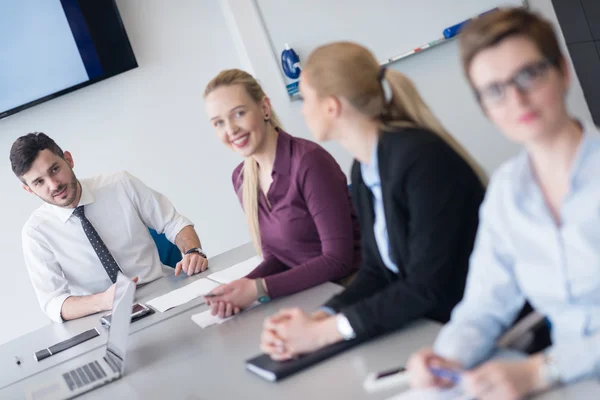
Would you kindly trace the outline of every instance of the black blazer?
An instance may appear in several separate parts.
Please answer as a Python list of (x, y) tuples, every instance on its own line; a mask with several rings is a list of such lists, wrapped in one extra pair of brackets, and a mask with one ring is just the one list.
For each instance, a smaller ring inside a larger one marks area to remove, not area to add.
[(377, 150), (382, 191), (391, 255), (400, 272), (396, 274), (386, 268), (378, 250), (373, 230), (374, 220), (373, 195), (363, 181), (359, 162), (355, 161), (352, 167), (352, 196), (355, 202), (361, 226), (363, 262), (352, 284), (343, 292), (329, 300), (324, 306), (345, 314), (358, 337), (368, 337), (398, 329), (412, 321), (425, 317), (441, 322), (448, 322), (452, 308), (462, 299), (467, 274), (469, 257), (473, 248), (478, 222), (478, 210), (484, 196), (484, 187), (471, 167), (444, 141), (432, 132), (418, 129), (398, 129), (394, 131), (381, 133)]

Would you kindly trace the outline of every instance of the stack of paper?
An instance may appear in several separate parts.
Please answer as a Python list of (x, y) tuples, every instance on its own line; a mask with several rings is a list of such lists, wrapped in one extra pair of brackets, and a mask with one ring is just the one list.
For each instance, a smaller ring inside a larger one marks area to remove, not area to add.
[[(217, 315), (212, 315), (210, 309), (201, 313), (196, 314), (191, 317), (192, 320), (203, 329), (212, 325), (217, 324), (221, 324), (236, 316), (234, 315), (227, 318), (222, 319)], [(244, 312), (248, 311), (262, 304), (256, 301), (243, 311)]]
[(219, 283), (213, 281), (205, 278), (201, 278), (179, 289), (170, 292), (166, 294), (153, 299), (147, 302), (147, 304), (160, 312), (164, 312), (169, 309), (188, 302), (194, 299), (209, 293), (214, 289), (219, 286)]
[(257, 256), (242, 262), (221, 271), (215, 272), (207, 277), (212, 280), (220, 283), (225, 284), (229, 283), (233, 281), (244, 277), (257, 267), (263, 260), (258, 256)]

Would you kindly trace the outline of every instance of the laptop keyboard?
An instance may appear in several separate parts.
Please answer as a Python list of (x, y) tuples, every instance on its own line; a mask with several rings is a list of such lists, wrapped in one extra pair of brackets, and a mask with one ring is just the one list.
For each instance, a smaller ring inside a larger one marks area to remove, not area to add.
[(69, 388), (72, 391), (91, 384), (97, 381), (107, 377), (107, 376), (100, 364), (96, 361), (90, 363), (63, 374), (63, 377)]

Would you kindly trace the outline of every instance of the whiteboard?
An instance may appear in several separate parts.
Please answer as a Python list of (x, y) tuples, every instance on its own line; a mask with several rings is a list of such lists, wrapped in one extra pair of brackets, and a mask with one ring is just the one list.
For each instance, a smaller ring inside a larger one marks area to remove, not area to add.
[(313, 49), (328, 42), (345, 40), (360, 43), (373, 51), (378, 60), (382, 61), (442, 37), (444, 29), (499, 6), (523, 6), (523, 0), (298, 0), (294, 1), (280, 0), (255, 0), (261, 15), (275, 54), (279, 55), (284, 47), (285, 43), (289, 43), (298, 53), (301, 59), (306, 58)]
[[(315, 47), (332, 41), (343, 40), (355, 41), (366, 46), (374, 52), (377, 58), (381, 61), (441, 37), (444, 29), (495, 7), (505, 5), (523, 5), (521, 0), (504, 1), (500, 0), (304, 0), (295, 2), (278, 0), (255, 0), (276, 60), (281, 48), (287, 41), (297, 51), (302, 62)], [(413, 80), (425, 101), (449, 132), (460, 141), (485, 169), (489, 173), (508, 158), (518, 152), (519, 147), (505, 138), (483, 114), (464, 76), (458, 54), (458, 41), (448, 41), (441, 45), (398, 61), (388, 66), (402, 72)], [(294, 4), (303, 4), (298, 8), (292, 8)]]

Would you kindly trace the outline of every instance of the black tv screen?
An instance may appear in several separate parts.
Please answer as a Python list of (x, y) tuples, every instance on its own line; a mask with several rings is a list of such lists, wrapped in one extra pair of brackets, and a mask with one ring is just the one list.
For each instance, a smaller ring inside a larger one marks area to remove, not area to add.
[(10, 0), (0, 2), (0, 119), (25, 109), (137, 67), (137, 63), (118, 10), (114, 0)]

